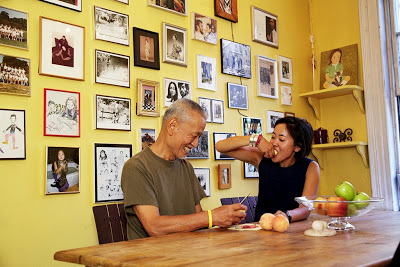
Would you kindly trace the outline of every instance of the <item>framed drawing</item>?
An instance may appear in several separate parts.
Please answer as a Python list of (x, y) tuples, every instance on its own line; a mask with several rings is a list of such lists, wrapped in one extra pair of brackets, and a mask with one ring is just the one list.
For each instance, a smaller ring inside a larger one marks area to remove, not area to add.
[(275, 111), (269, 110), (267, 110), (267, 133), (272, 133), (274, 130), (275, 124), (278, 119), (284, 117), (284, 113), (282, 112)]
[(231, 188), (231, 164), (218, 164), (218, 189), (227, 189)]
[(63, 7), (71, 9), (77, 11), (81, 12), (82, 10), (82, 0), (41, 0), (41, 1), (50, 3)]
[(131, 99), (125, 98), (120, 98), (100, 95), (96, 95), (96, 129), (101, 129), (120, 130), (131, 131)]
[(258, 55), (256, 56), (257, 78), (257, 95), (263, 97), (278, 99), (278, 77), (277, 60), (270, 58)]
[(1, 135), (0, 150), (0, 159), (26, 159), (26, 141), (25, 110), (0, 109), (0, 131)]
[(209, 133), (208, 131), (204, 131), (202, 135), (199, 138), (198, 142), (198, 146), (197, 148), (193, 147), (189, 152), (186, 157), (188, 159), (208, 159), (209, 157)]
[(233, 83), (227, 83), (228, 91), (228, 106), (229, 108), (242, 109), (248, 109), (248, 97), (247, 86)]
[(275, 15), (254, 6), (252, 6), (252, 23), (253, 41), (254, 41), (274, 47), (278, 48), (278, 17)]
[(158, 33), (145, 30), (134, 27), (133, 29), (134, 49), (134, 65), (137, 66), (159, 70), (160, 68), (159, 41), (159, 37)]
[(148, 0), (148, 5), (159, 8), (178, 14), (187, 16), (187, 0), (173, 0), (175, 1), (167, 0)]
[(84, 59), (85, 55), (84, 51), (85, 39), (85, 28), (81, 26), (70, 24), (55, 20), (43, 17), (40, 17), (40, 49), (39, 74), (44, 75), (84, 81)]
[(207, 98), (199, 97), (198, 100), (199, 105), (200, 105), (207, 114), (207, 117), (206, 122), (212, 122), (212, 114), (211, 99)]
[(291, 112), (285, 112), (284, 115), (284, 117), (295, 117), (295, 113)]
[(100, 40), (116, 43), (129, 46), (129, 16), (125, 14), (120, 13), (110, 10), (106, 9), (96, 6), (94, 6), (95, 39)]
[(290, 86), (283, 86), (282, 84), (281, 89), (281, 104), (284, 105), (292, 105), (292, 90)]
[(244, 178), (259, 178), (259, 173), (256, 167), (253, 165), (246, 162), (243, 163), (244, 167)]
[(13, 94), (27, 96), (31, 96), (30, 83), (30, 61), (29, 59), (11, 56), (5, 55), (0, 54), (0, 93)]
[(187, 67), (187, 30), (184, 28), (163, 22), (163, 62), (174, 64), (182, 66)]
[(212, 109), (211, 107), (212, 113), (212, 122), (214, 123), (218, 123), (223, 124), (224, 122), (224, 104), (223, 100), (212, 99), (211, 103), (212, 105)]
[(214, 0), (215, 8), (215, 16), (217, 16), (233, 22), (238, 22), (238, 15), (237, 0)]
[(59, 194), (72, 193), (80, 193), (80, 148), (74, 147), (46, 147), (46, 166), (45, 191), (45, 195)]
[(44, 88), (44, 135), (47, 136), (80, 137), (80, 93), (78, 92), (64, 91)]
[(210, 189), (210, 169), (208, 168), (194, 168), (194, 171), (197, 178), (204, 191), (205, 192), (207, 197), (211, 196)]
[(200, 55), (197, 55), (197, 84), (198, 88), (216, 91), (217, 88), (216, 83), (216, 58), (209, 57)]
[(139, 143), (141, 144), (140, 149), (143, 150), (147, 147), (150, 147), (156, 140), (156, 130), (154, 129), (144, 128), (140, 128), (140, 141)]
[(137, 96), (137, 115), (142, 116), (159, 117), (160, 113), (159, 94), (160, 91), (159, 86), (159, 82), (146, 80), (142, 79), (138, 79), (137, 82), (138, 89)]
[(214, 154), (215, 160), (234, 160), (234, 158), (228, 156), (222, 153), (218, 152), (215, 148), (215, 144), (219, 141), (226, 139), (233, 136), (236, 136), (236, 133), (215, 133), (214, 131), (213, 135), (214, 139)]
[(217, 44), (217, 20), (211, 18), (194, 12), (192, 12), (191, 19), (191, 38), (197, 40), (213, 44)]
[(164, 106), (168, 107), (174, 102), (179, 99), (184, 98), (192, 99), (191, 98), (191, 83), (190, 81), (186, 81), (178, 80), (174, 79), (164, 78)]
[(0, 28), (0, 44), (3, 45), (18, 48), (24, 49), (28, 50), (28, 13), (23, 12), (12, 9), (7, 8), (0, 6), (0, 14), (7, 14), (7, 16), (2, 16), (1, 21), (2, 26)]
[(96, 75), (95, 80), (96, 83), (100, 83), (114, 85), (124, 87), (130, 87), (130, 57), (128, 56), (117, 54), (99, 50), (95, 50), (95, 71)]
[(293, 79), (292, 64), (292, 60), (289, 58), (281, 56), (279, 56), (279, 66), (280, 78), (280, 82), (291, 84), (293, 84)]
[(252, 76), (251, 71), (251, 63), (250, 46), (231, 41), (225, 39), (221, 39), (221, 65), (222, 73), (251, 79)]
[(243, 136), (248, 136), (254, 134), (262, 134), (262, 119), (260, 118), (244, 117), (243, 116), (241, 121), (242, 123)]
[(114, 201), (123, 201), (123, 193), (121, 187), (121, 176), (123, 167), (126, 161), (132, 157), (132, 145), (128, 144), (104, 144), (94, 143), (95, 171), (95, 203)]

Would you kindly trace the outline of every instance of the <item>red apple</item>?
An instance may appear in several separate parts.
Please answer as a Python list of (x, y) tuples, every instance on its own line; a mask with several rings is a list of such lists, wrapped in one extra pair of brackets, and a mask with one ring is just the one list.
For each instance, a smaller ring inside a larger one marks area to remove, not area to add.
[[(343, 202), (343, 203), (338, 202), (336, 203), (331, 203), (327, 202), (326, 207), (327, 215), (331, 217), (346, 217), (347, 213), (347, 203)], [(342, 197), (329, 197), (328, 200), (329, 201), (346, 201), (346, 199)]]
[[(320, 215), (326, 215), (326, 203), (322, 202), (314, 202), (313, 207), (314, 205), (315, 212)], [(327, 199), (322, 197), (318, 197), (314, 200), (321, 201), (327, 201)]]

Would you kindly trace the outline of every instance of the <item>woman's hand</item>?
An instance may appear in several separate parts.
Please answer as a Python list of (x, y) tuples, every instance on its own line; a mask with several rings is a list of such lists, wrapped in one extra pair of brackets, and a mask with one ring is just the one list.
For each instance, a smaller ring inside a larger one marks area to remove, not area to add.
[(265, 158), (271, 158), (275, 156), (275, 150), (272, 144), (263, 137), (262, 137), (257, 147), (264, 155)]

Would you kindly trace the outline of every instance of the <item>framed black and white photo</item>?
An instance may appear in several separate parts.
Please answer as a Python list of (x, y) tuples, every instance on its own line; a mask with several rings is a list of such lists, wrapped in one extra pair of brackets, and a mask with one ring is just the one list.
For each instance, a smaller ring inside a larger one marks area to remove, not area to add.
[(246, 162), (243, 163), (244, 169), (244, 178), (259, 178), (259, 173), (256, 167), (253, 165)]
[(212, 111), (212, 122), (214, 123), (218, 123), (223, 124), (224, 122), (224, 101), (222, 100), (212, 99), (211, 103), (212, 107), (211, 109)]
[(281, 89), (281, 104), (283, 105), (287, 105), (292, 106), (292, 90), (290, 86), (283, 86), (282, 84)]
[(46, 147), (46, 164), (45, 191), (45, 195), (59, 194), (78, 193), (80, 192), (80, 148), (76, 147)]
[(212, 112), (211, 99), (207, 98), (199, 97), (198, 100), (199, 105), (200, 105), (207, 114), (207, 117), (206, 122), (212, 122)]
[(130, 87), (130, 57), (128, 56), (117, 54), (99, 50), (95, 50), (95, 82), (100, 83), (113, 85), (125, 87)]
[(143, 116), (158, 117), (160, 114), (160, 103), (159, 105), (160, 97), (160, 86), (159, 82), (141, 79), (137, 79), (137, 116)]
[(174, 64), (182, 66), (187, 67), (187, 59), (188, 55), (187, 50), (187, 30), (184, 28), (163, 22), (163, 62)]
[(204, 190), (206, 194), (207, 197), (211, 196), (210, 187), (210, 169), (208, 168), (194, 168), (194, 170), (196, 177), (197, 177), (200, 184)]
[(200, 55), (197, 55), (197, 84), (198, 88), (216, 91), (217, 88), (216, 83), (216, 58), (209, 57)]
[(0, 159), (26, 159), (26, 141), (25, 110), (5, 109), (0, 109), (0, 134), (1, 138), (0, 147)]
[(202, 135), (199, 137), (198, 142), (198, 146), (197, 148), (193, 147), (189, 152), (186, 157), (188, 159), (208, 159), (209, 157), (209, 133), (208, 131), (204, 131)]
[(150, 147), (156, 140), (156, 131), (155, 129), (145, 128), (140, 128), (140, 143), (139, 141), (140, 146), (140, 150), (144, 150), (146, 147)]
[(191, 21), (191, 38), (197, 40), (213, 44), (217, 44), (217, 20), (194, 12), (192, 12)]
[(258, 55), (256, 56), (257, 82), (257, 95), (263, 97), (278, 99), (279, 95), (278, 90), (278, 76), (277, 61), (278, 60)]
[(278, 48), (278, 18), (277, 16), (259, 8), (252, 6), (252, 23), (253, 41), (254, 41), (274, 47)]
[(96, 95), (96, 129), (101, 129), (120, 130), (131, 131), (131, 99), (99, 95)]
[(251, 61), (250, 46), (224, 39), (221, 39), (221, 67), (222, 73), (242, 77), (251, 79), (252, 76), (251, 69)]
[(248, 109), (248, 93), (247, 86), (233, 83), (227, 83), (228, 91), (228, 106), (229, 108), (242, 109)]
[(292, 64), (292, 60), (289, 58), (283, 56), (279, 56), (279, 66), (280, 82), (291, 84), (293, 84), (293, 79)]
[(5, 14), (1, 16), (0, 37), (0, 44), (3, 45), (18, 48), (24, 49), (28, 50), (28, 13), (0, 6), (0, 14)]
[(134, 65), (137, 66), (159, 70), (160, 68), (159, 40), (159, 34), (155, 32), (148, 31), (146, 30), (133, 27), (134, 49)]
[(242, 125), (243, 136), (248, 136), (254, 134), (262, 134), (262, 120), (261, 118), (247, 117), (242, 117), (242, 121), (241, 119)]
[(31, 96), (30, 73), (30, 60), (26, 58), (17, 57), (6, 55), (0, 54), (0, 93), (20, 95), (25, 96)]
[(94, 143), (95, 171), (95, 203), (114, 201), (123, 201), (123, 193), (121, 187), (121, 176), (123, 167), (126, 161), (132, 157), (132, 145), (128, 144), (104, 144)]
[(228, 156), (222, 153), (221, 153), (215, 149), (215, 144), (219, 141), (226, 139), (230, 137), (236, 136), (236, 133), (218, 133), (214, 132), (213, 134), (214, 140), (214, 154), (215, 160), (234, 160), (234, 158)]
[(174, 1), (168, 0), (148, 0), (148, 5), (166, 10), (177, 14), (187, 16), (187, 0), (172, 0)]
[(174, 79), (164, 78), (164, 105), (165, 107), (169, 107), (172, 103), (179, 99), (186, 98), (191, 99), (191, 90), (192, 90), (190, 81), (186, 81), (178, 80)]
[(267, 110), (267, 133), (272, 133), (274, 130), (275, 124), (278, 119), (284, 117), (284, 113), (282, 112), (275, 111), (269, 110)]
[(129, 16), (125, 14), (120, 13), (110, 10), (95, 6), (94, 9), (95, 31), (95, 39), (100, 40), (116, 43), (129, 46)]
[(50, 3), (63, 7), (71, 9), (77, 11), (81, 12), (82, 10), (82, 0), (41, 0), (41, 1)]

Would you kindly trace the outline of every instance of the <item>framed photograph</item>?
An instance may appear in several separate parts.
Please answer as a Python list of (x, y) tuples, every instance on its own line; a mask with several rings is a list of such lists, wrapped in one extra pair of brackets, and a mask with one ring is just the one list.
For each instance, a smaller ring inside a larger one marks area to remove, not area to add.
[(277, 60), (270, 58), (258, 55), (256, 56), (257, 68), (257, 95), (263, 97), (278, 99), (279, 94), (278, 93), (278, 75)]
[(133, 29), (134, 49), (134, 65), (137, 66), (160, 70), (159, 40), (159, 35), (158, 33), (145, 30), (134, 27)]
[(120, 130), (131, 131), (131, 99), (125, 98), (112, 97), (110, 96), (96, 95), (96, 129), (101, 129)]
[(47, 136), (80, 137), (80, 93), (78, 92), (64, 91), (44, 88), (44, 135)]
[(120, 13), (110, 10), (95, 6), (94, 8), (95, 30), (95, 39), (100, 40), (116, 43), (129, 46), (129, 16), (125, 14)]
[(197, 84), (198, 88), (216, 91), (217, 87), (216, 82), (216, 58), (209, 57), (200, 55), (197, 55), (197, 79), (198, 83)]
[(290, 86), (281, 86), (281, 104), (283, 105), (287, 105), (292, 106), (292, 90)]
[(95, 168), (95, 203), (103, 202), (118, 201), (123, 201), (123, 193), (121, 187), (121, 176), (123, 167), (126, 161), (132, 157), (132, 145), (128, 144), (103, 144), (95, 143), (94, 146)]
[(227, 189), (231, 188), (231, 164), (218, 164), (218, 189)]
[(259, 8), (252, 6), (252, 21), (253, 41), (268, 45), (273, 47), (278, 48), (278, 18), (277, 16)]
[(81, 26), (71, 24), (43, 17), (40, 17), (40, 49), (39, 74), (50, 76), (84, 81), (84, 62), (85, 55), (84, 51), (85, 41), (85, 28)]
[(295, 117), (295, 113), (291, 112), (285, 112), (284, 115), (286, 117)]
[(293, 79), (292, 64), (292, 60), (289, 58), (281, 56), (279, 56), (279, 66), (280, 78), (280, 82), (291, 84), (293, 84)]
[(95, 80), (96, 83), (100, 83), (114, 85), (124, 87), (130, 87), (130, 57), (128, 56), (117, 54), (99, 50), (95, 50), (95, 71), (96, 75)]
[(0, 150), (0, 159), (26, 159), (26, 139), (25, 116), (25, 110), (0, 109), (0, 131), (1, 135)]
[(207, 114), (207, 117), (206, 122), (212, 122), (212, 112), (211, 99), (207, 98), (199, 97), (198, 100), (199, 105), (202, 107)]
[(116, 1), (129, 5), (129, 0), (116, 0)]
[(186, 81), (178, 80), (174, 79), (164, 78), (164, 105), (165, 107), (169, 107), (172, 103), (179, 99), (184, 98), (192, 99), (191, 98), (191, 90), (192, 90), (190, 81)]
[(187, 30), (184, 28), (163, 22), (163, 62), (174, 64), (182, 66), (187, 67)]
[(208, 159), (209, 157), (209, 133), (208, 131), (204, 131), (202, 135), (199, 138), (198, 142), (198, 146), (197, 148), (193, 147), (189, 152), (186, 157), (188, 159)]
[(187, 16), (187, 0), (173, 0), (175, 1), (167, 0), (148, 0), (148, 5), (166, 10), (177, 14)]
[(251, 70), (251, 63), (250, 46), (231, 41), (225, 39), (221, 39), (221, 65), (222, 73), (251, 79), (252, 75)]
[(248, 109), (248, 97), (247, 86), (233, 83), (227, 83), (228, 91), (228, 106), (229, 108), (242, 109)]
[(0, 54), (0, 93), (12, 94), (26, 96), (31, 96), (30, 83), (30, 61), (29, 59)]
[(241, 119), (242, 125), (243, 135), (246, 136), (248, 136), (254, 134), (262, 134), (262, 119), (260, 118), (246, 117), (242, 117), (242, 121)]
[(0, 26), (0, 44), (3, 45), (18, 48), (24, 49), (28, 50), (28, 13), (23, 12), (12, 9), (7, 8), (0, 6), (0, 14), (7, 14), (7, 16), (1, 16), (1, 22), (2, 26)]
[(154, 129), (144, 128), (140, 128), (140, 142), (138, 142), (142, 145), (140, 146), (141, 150), (143, 150), (147, 147), (150, 147), (156, 140), (156, 130)]
[(210, 169), (208, 168), (194, 168), (194, 170), (196, 177), (197, 177), (200, 184), (204, 190), (206, 194), (207, 197), (211, 196), (210, 189)]
[(228, 156), (222, 153), (218, 152), (215, 148), (215, 144), (219, 141), (226, 139), (233, 136), (236, 136), (236, 133), (215, 133), (214, 131), (213, 135), (214, 139), (214, 154), (215, 160), (234, 160), (234, 158)]
[(267, 133), (272, 133), (274, 130), (275, 124), (278, 119), (284, 117), (284, 113), (282, 112), (275, 111), (269, 110), (267, 110)]
[(215, 16), (217, 16), (233, 22), (238, 22), (238, 15), (237, 0), (214, 0), (215, 4)]
[(137, 115), (142, 116), (159, 117), (160, 113), (159, 95), (160, 93), (159, 82), (141, 79), (138, 79), (137, 82), (138, 89), (137, 96)]
[(218, 123), (223, 124), (224, 122), (224, 101), (222, 100), (212, 99), (211, 103), (212, 105), (212, 109), (211, 107), (212, 113), (212, 122), (214, 123)]
[(259, 178), (259, 173), (256, 167), (253, 165), (246, 162), (244, 162), (244, 178)]
[(74, 147), (46, 147), (46, 167), (45, 190), (45, 195), (59, 194), (72, 193), (80, 193), (80, 148)]
[(217, 44), (217, 20), (211, 18), (194, 12), (192, 12), (191, 19), (191, 38), (197, 40), (213, 44)]
[(77, 11), (81, 12), (82, 10), (82, 0), (41, 0), (41, 1), (50, 3), (63, 7), (71, 9)]

